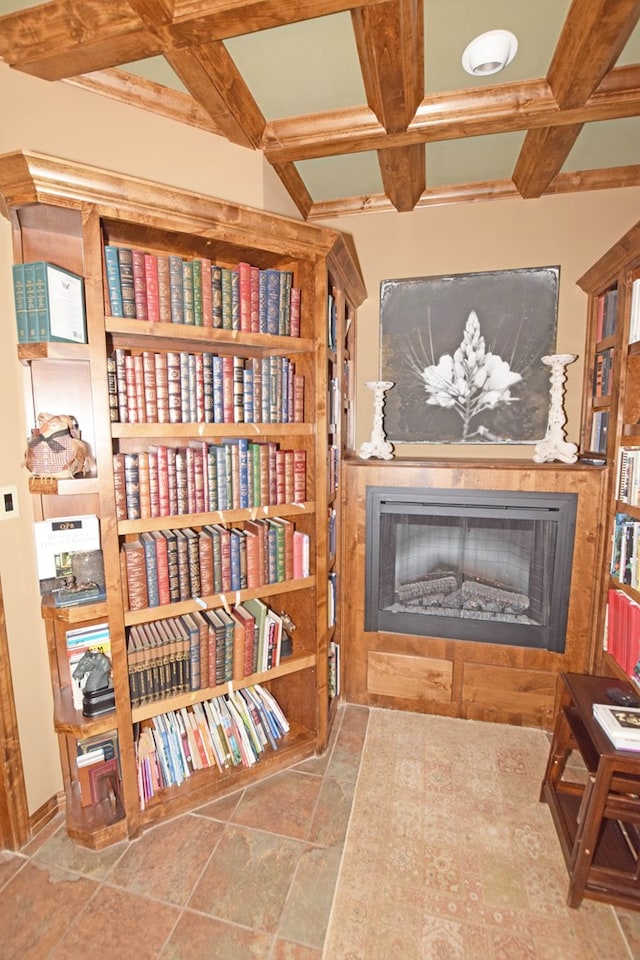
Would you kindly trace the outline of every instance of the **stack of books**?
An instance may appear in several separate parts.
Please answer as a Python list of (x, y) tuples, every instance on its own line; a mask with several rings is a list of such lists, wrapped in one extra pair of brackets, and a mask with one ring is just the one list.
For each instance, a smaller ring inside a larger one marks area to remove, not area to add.
[(640, 751), (640, 708), (628, 707), (599, 703), (593, 703), (593, 710), (594, 716), (616, 749)]

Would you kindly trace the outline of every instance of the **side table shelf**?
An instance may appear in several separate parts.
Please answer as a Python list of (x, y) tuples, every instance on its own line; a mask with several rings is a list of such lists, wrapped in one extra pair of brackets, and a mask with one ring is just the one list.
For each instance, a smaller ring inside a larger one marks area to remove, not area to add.
[[(631, 690), (630, 684), (608, 678), (563, 673), (561, 702), (541, 792), (541, 800), (549, 805), (569, 874), (568, 906), (577, 907), (585, 897), (624, 907), (640, 909), (640, 752), (615, 749), (593, 716), (592, 707), (595, 702), (610, 703), (605, 691), (612, 685)], [(574, 750), (580, 754), (584, 768), (575, 777), (570, 774), (568, 761)]]

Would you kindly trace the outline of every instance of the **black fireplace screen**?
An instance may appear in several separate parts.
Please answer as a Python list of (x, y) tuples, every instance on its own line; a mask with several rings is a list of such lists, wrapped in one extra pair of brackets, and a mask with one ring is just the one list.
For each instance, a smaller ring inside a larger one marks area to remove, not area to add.
[(573, 550), (577, 495), (504, 491), (462, 491), (403, 488), (368, 487), (367, 494), (365, 629), (534, 647), (559, 652), (564, 651)]

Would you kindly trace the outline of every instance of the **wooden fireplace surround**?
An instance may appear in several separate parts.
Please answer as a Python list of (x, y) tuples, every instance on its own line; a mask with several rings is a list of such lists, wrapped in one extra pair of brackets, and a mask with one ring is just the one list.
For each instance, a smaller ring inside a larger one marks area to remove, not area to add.
[[(603, 502), (607, 479), (607, 469), (579, 464), (535, 464), (520, 460), (500, 461), (424, 461), (412, 460), (366, 461), (352, 459), (343, 462), (344, 520), (342, 539), (344, 553), (342, 569), (350, 573), (343, 581), (341, 595), (344, 696), (351, 703), (553, 729), (559, 675), (564, 672), (593, 673), (600, 639), (595, 636), (603, 555)], [(443, 488), (576, 493), (578, 498), (575, 542), (565, 652), (560, 654), (538, 649), (429, 637), (364, 631), (365, 585), (365, 515), (367, 486)]]

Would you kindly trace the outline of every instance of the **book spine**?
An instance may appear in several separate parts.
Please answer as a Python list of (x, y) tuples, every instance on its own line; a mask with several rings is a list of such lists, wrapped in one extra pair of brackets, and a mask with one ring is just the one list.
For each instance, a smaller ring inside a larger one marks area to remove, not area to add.
[(127, 515), (126, 485), (125, 478), (125, 458), (123, 453), (118, 453), (113, 455), (113, 480), (116, 520), (127, 520)]
[(134, 288), (134, 297), (136, 314), (136, 318), (140, 320), (148, 320), (147, 298), (145, 270), (145, 256), (144, 251), (134, 248), (132, 251), (132, 264)]
[(183, 260), (182, 265), (183, 301), (183, 323), (187, 325), (195, 325), (194, 298), (193, 262), (188, 260)]
[(136, 305), (133, 268), (133, 253), (131, 248), (123, 247), (117, 247), (118, 254), (122, 303), (124, 318), (136, 318)]
[(203, 307), (202, 270), (202, 261), (198, 259), (194, 259), (191, 263), (192, 283), (193, 313), (193, 321), (196, 326), (204, 326)]
[(116, 360), (115, 353), (111, 352), (106, 358), (107, 383), (109, 410), (109, 418), (112, 423), (118, 422), (119, 418), (118, 391)]
[(126, 501), (127, 519), (141, 519), (141, 513), (140, 488), (138, 453), (124, 453), (124, 468)]
[(239, 316), (239, 330), (247, 332), (251, 332), (251, 265), (247, 262), (243, 261), (238, 264), (237, 269), (238, 278)]
[(212, 263), (211, 272), (212, 319), (212, 327), (219, 329), (223, 327), (222, 289), (222, 267)]
[(104, 252), (108, 307), (108, 310), (111, 316), (120, 318), (124, 317), (123, 308), (118, 250), (114, 245), (105, 245)]
[(156, 256), (149, 253), (144, 253), (144, 267), (146, 291), (146, 297), (147, 317), (150, 322), (158, 322), (160, 318), (159, 289), (158, 272), (158, 260)]
[(148, 605), (148, 593), (144, 546), (137, 540), (123, 544), (124, 560), (129, 610), (145, 609)]
[(171, 322), (172, 318), (171, 311), (171, 297), (170, 276), (169, 257), (165, 255), (157, 255), (158, 304), (159, 318), (160, 322), (167, 323)]
[(171, 322), (181, 324), (184, 322), (184, 299), (182, 258), (177, 255), (169, 255), (169, 262), (170, 295), (171, 309)]
[(301, 289), (292, 286), (290, 293), (290, 336), (295, 337), (300, 337), (301, 309)]

